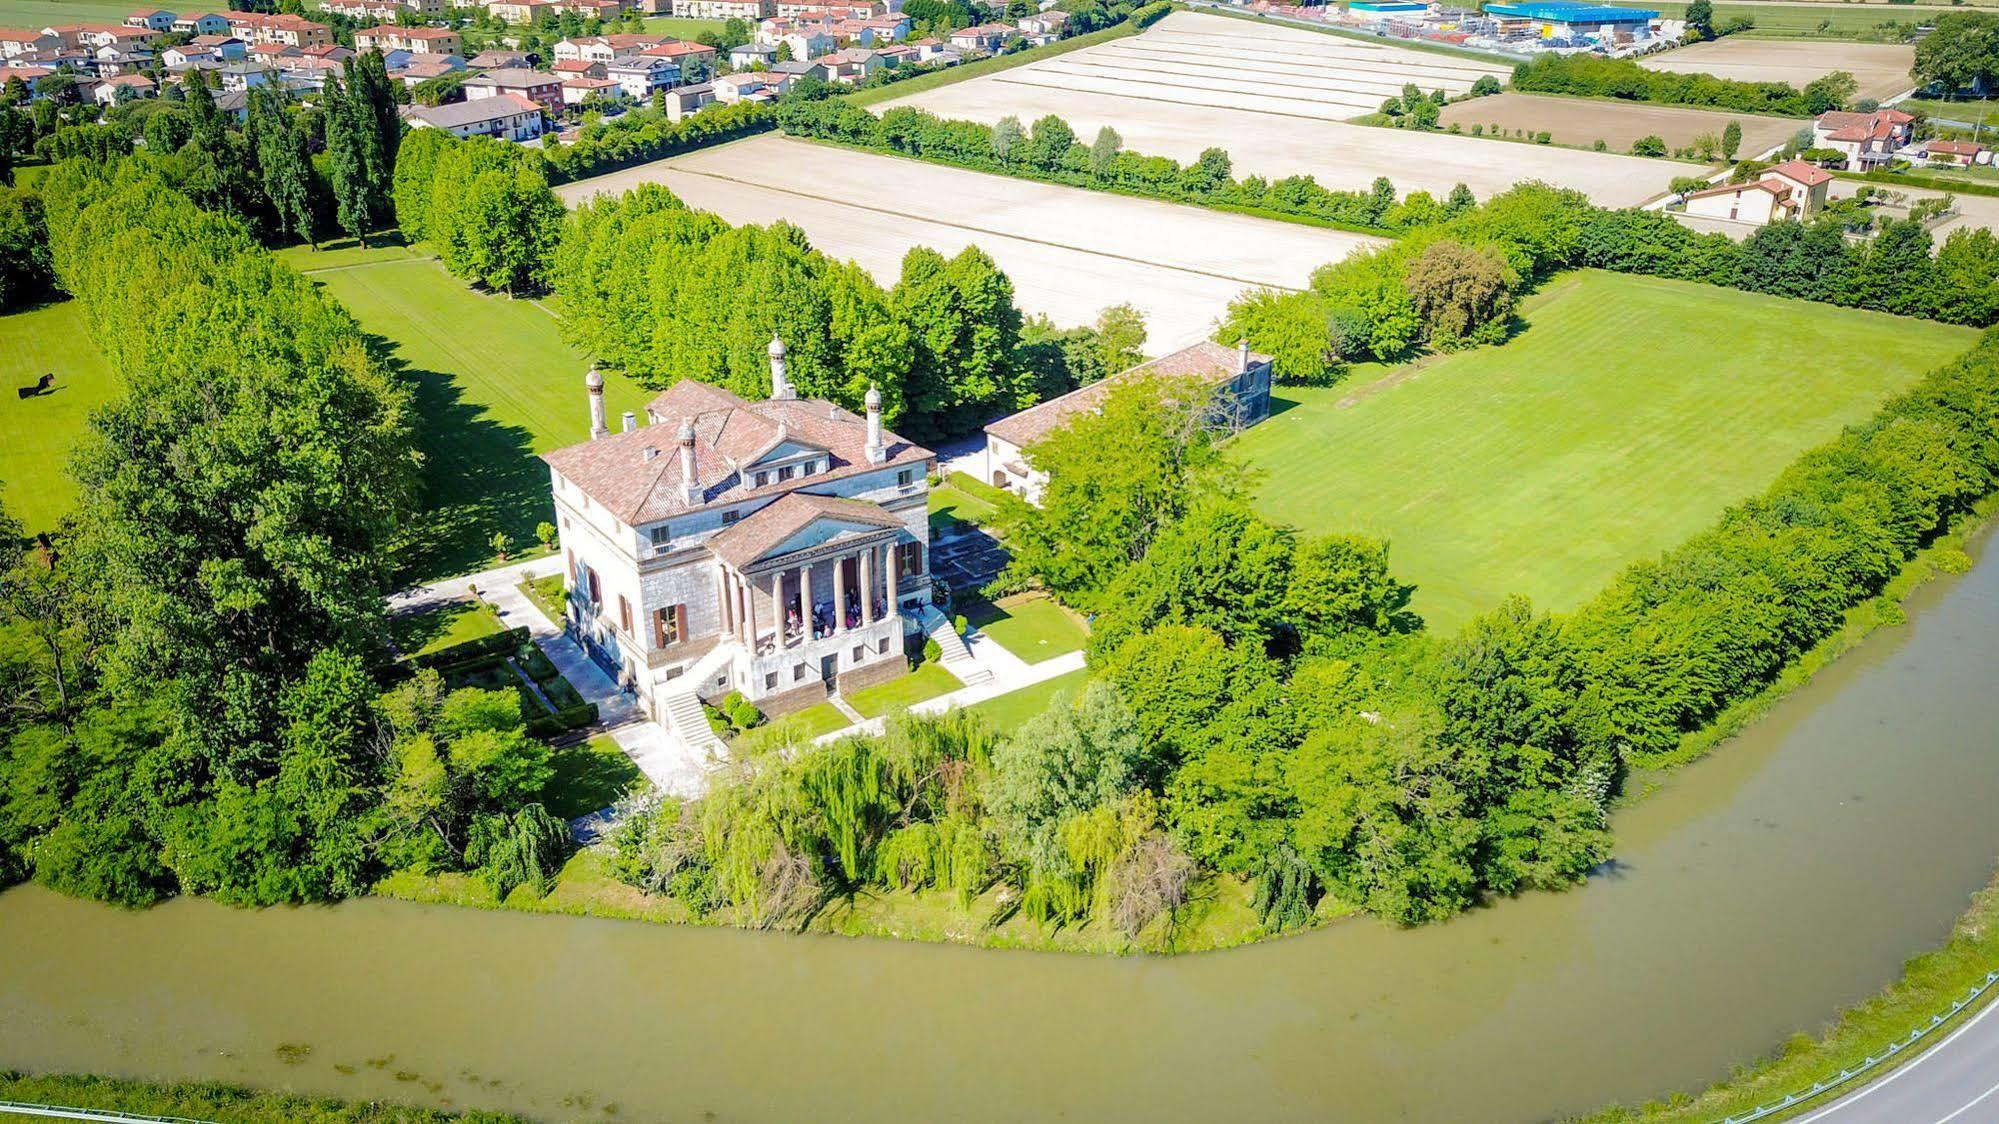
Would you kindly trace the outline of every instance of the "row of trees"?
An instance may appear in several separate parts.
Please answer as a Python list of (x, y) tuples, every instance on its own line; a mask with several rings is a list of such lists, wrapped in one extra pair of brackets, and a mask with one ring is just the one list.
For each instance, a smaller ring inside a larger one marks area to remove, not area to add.
[(430, 673), (388, 691), (370, 668), (382, 650), (388, 552), (411, 508), (418, 465), (409, 390), (372, 355), (356, 322), (308, 280), (261, 248), (246, 223), (199, 207), (176, 185), (185, 171), (179, 158), (141, 155), (105, 163), (66, 162), (46, 177), (48, 248), (54, 274), (79, 303), (93, 338), (125, 381), (122, 395), (94, 413), (72, 459), (79, 509), (56, 537), (26, 551), (20, 526), (0, 520), (0, 676), (11, 704), (0, 712), (0, 880), (31, 876), (61, 891), (135, 905), (185, 891), (245, 904), (320, 900), (360, 892), (387, 868), (490, 865), (497, 881), (518, 877), (523, 853), (546, 857), (544, 821), (524, 806), (548, 778), (548, 748), (524, 736), (516, 693), (450, 692)]
[(483, 137), (459, 140), (437, 129), (413, 130), (402, 144), (391, 188), (390, 206), (406, 242), (428, 242), (449, 272), (494, 291), (536, 293), (548, 290), (555, 247), (562, 230), (563, 206), (550, 187), (547, 161), (534, 151), (497, 138)]
[(1584, 54), (1564, 55), (1545, 53), (1515, 67), (1512, 86), (1520, 91), (1627, 100), (1674, 105), (1703, 106), (1744, 112), (1798, 117), (1815, 115), (1844, 107), (1858, 88), (1851, 74), (1841, 71), (1816, 79), (1801, 90), (1784, 82), (1731, 80), (1698, 73), (1685, 74), (1647, 69), (1635, 61)]
[(918, 441), (968, 431), (990, 418), (1103, 375), (1103, 365), (1134, 357), (1145, 332), (1127, 308), (1106, 315), (1108, 346), (1095, 346), (1096, 334), (1060, 333), (1047, 324), (1024, 323), (1010, 280), (981, 250), (969, 247), (951, 259), (924, 247), (909, 251), (896, 284), (886, 290), (858, 265), (834, 261), (810, 246), (802, 232), (788, 224), (733, 227), (711, 214), (691, 210), (663, 186), (647, 185), (624, 195), (593, 200), (571, 211), (551, 273), (564, 301), (563, 333), (574, 343), (650, 385), (663, 386), (685, 376), (716, 383), (752, 399), (770, 392), (766, 344), (775, 333), (787, 343), (790, 379), (801, 392), (858, 408), (870, 384), (879, 388), (886, 418)]
[(641, 108), (584, 125), (575, 141), (565, 145), (550, 137), (542, 150), (558, 182), (603, 174), (629, 165), (656, 160), (765, 131), (774, 125), (774, 110), (760, 102), (740, 102), (730, 106), (712, 107), (674, 123), (661, 109)]
[(1422, 191), (1399, 199), (1391, 181), (1380, 177), (1367, 192), (1331, 191), (1309, 176), (1290, 176), (1273, 182), (1254, 175), (1236, 179), (1228, 152), (1211, 147), (1189, 164), (1127, 151), (1119, 134), (1107, 125), (1086, 145), (1064, 119), (1048, 114), (1028, 128), (1010, 116), (993, 125), (943, 118), (913, 107), (896, 107), (879, 116), (839, 100), (787, 100), (777, 111), (777, 122), (785, 132), (969, 168), (1091, 188), (1108, 188), (1178, 201), (1245, 208), (1376, 232), (1414, 230), (1466, 210), (1476, 202), (1462, 184), (1443, 202)]
[(1250, 291), (1232, 302), (1215, 338), (1228, 343), (1244, 337), (1275, 358), (1278, 377), (1301, 383), (1337, 378), (1349, 361), (1401, 359), (1421, 344), (1445, 350), (1504, 338), (1519, 293), (1562, 268), (1590, 267), (1667, 277), (1977, 326), (1999, 321), (1999, 239), (1986, 229), (1956, 229), (1937, 247), (1924, 223), (1912, 218), (1885, 222), (1870, 240), (1849, 241), (1839, 219), (1771, 224), (1738, 244), (1723, 235), (1695, 233), (1662, 212), (1599, 209), (1578, 192), (1529, 183), (1504, 192), (1476, 210), (1317, 270), (1304, 292)]

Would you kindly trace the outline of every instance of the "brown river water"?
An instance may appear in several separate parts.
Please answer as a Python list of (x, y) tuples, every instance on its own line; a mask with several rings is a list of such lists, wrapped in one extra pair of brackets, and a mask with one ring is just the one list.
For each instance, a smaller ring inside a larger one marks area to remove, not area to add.
[(1999, 560), (1984, 552), (1978, 567), (1919, 592), (1907, 626), (1881, 631), (1745, 733), (1617, 817), (1618, 862), (1576, 891), (1505, 900), (1442, 925), (1402, 932), (1366, 920), (1234, 951), (1169, 959), (1118, 959), (498, 913), (370, 900), (326, 908), (243, 912), (192, 899), (133, 914), (24, 887), (0, 896), (0, 1066), (237, 1081), (339, 1095), (501, 1108), (554, 1120), (1169, 1119), (1301, 1118), (1349, 1121), (1530, 1121), (1699, 1086), (1892, 980), (1904, 958), (1937, 944), (1999, 857), (1999, 681)]

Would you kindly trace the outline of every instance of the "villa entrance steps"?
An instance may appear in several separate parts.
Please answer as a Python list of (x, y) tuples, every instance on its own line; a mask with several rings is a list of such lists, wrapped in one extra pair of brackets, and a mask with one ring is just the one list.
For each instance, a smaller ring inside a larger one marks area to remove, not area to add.
[(926, 606), (921, 619), (927, 638), (936, 642), (940, 649), (940, 664), (968, 687), (992, 682), (994, 678), (992, 671), (976, 660), (954, 628), (951, 620), (933, 606)]
[(689, 748), (715, 758), (723, 757), (727, 748), (710, 726), (700, 700), (691, 686), (686, 690), (661, 698), (660, 709), (661, 722)]

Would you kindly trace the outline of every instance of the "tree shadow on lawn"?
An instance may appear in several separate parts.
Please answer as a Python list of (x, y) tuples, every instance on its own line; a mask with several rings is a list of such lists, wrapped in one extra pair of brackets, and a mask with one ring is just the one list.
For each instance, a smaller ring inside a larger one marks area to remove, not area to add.
[(551, 760), (556, 772), (541, 792), (542, 803), (551, 815), (566, 820), (588, 815), (614, 805), (640, 777), (639, 771), (622, 752), (598, 752), (585, 741), (554, 749)]
[(525, 427), (493, 421), (484, 404), (466, 400), (463, 389), (451, 375), (411, 366), (400, 359), (392, 341), (370, 333), (368, 342), (413, 389), (416, 443), (423, 456), (417, 510), (394, 554), (397, 580), (415, 583), (479, 568), (494, 558), (491, 536), (504, 531), (517, 550), (534, 544), (537, 524), (552, 518), (548, 469), (534, 454), (532, 436)]

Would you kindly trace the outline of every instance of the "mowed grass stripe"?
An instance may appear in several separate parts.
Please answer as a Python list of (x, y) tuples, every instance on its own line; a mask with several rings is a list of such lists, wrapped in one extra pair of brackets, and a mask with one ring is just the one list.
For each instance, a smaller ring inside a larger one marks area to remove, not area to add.
[(1760, 491), (1798, 454), (1872, 414), (1882, 402), (1976, 338), (1969, 329), (1660, 279), (1587, 272), (1559, 279), (1524, 309), (1530, 327), (1505, 345), (1448, 356), (1396, 374), (1346, 408), (1344, 388), (1280, 388), (1280, 414), (1233, 442), (1231, 455), (1264, 471), (1258, 503), (1269, 515), (1312, 532), (1361, 531), (1390, 539), (1395, 572), (1418, 585), (1415, 607), (1435, 628), (1448, 629), (1517, 591), (1546, 608), (1569, 609), (1590, 597), (1631, 560), (1652, 556), (1708, 526), (1724, 507)]
[[(48, 530), (74, 507), (77, 491), (67, 471), (70, 449), (84, 430), (90, 411), (122, 394), (122, 383), (90, 341), (80, 306), (70, 301), (0, 316), (0, 480), (5, 486), (0, 499), (30, 533)], [(50, 392), (22, 399), (14, 389), (33, 384), (48, 372), (57, 376)]]
[[(412, 579), (458, 573), (488, 561), (492, 534), (505, 531), (518, 549), (533, 544), (536, 524), (552, 517), (546, 469), (535, 455), (588, 437), (587, 399), (581, 382), (590, 360), (561, 341), (555, 317), (537, 303), (475, 292), (427, 257), (412, 257), (400, 246), (346, 252), (312, 275), (377, 338), (415, 386), (424, 487), (420, 527), (400, 562)], [(641, 411), (651, 394), (623, 376), (607, 372), (606, 405), (614, 429), (624, 411)], [(319, 262), (311, 250), (293, 249), (281, 255), (300, 269), (315, 270)]]

